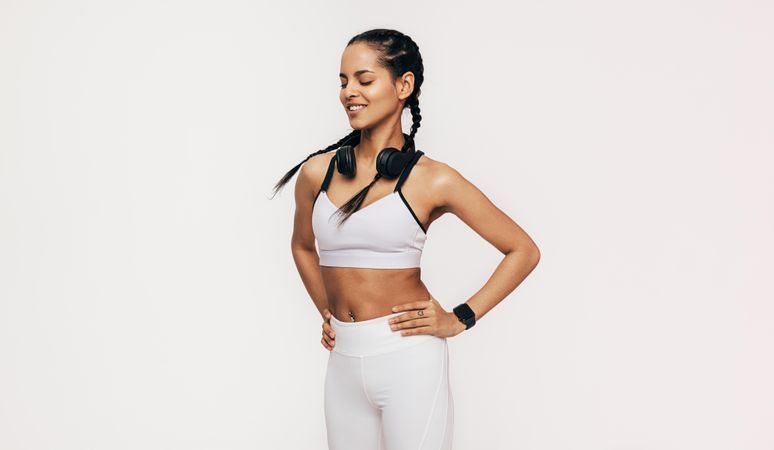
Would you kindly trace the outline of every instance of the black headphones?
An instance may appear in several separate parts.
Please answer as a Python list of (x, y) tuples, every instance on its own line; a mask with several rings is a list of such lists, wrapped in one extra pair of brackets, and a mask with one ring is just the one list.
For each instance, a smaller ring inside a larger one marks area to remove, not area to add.
[[(403, 132), (405, 142), (403, 146), (405, 150), (400, 150), (394, 147), (388, 147), (381, 150), (376, 159), (376, 168), (378, 173), (387, 178), (394, 178), (398, 176), (410, 159), (414, 157), (415, 149), (413, 138)], [(351, 142), (338, 148), (336, 152), (336, 165), (339, 173), (348, 177), (353, 177), (356, 172), (356, 160), (353, 146), (359, 144), (359, 137), (357, 142)]]

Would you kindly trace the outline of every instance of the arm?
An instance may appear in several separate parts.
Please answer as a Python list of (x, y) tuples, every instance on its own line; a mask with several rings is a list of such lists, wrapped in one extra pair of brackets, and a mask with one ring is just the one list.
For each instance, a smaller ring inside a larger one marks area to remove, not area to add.
[(295, 202), (296, 206), (294, 218), (294, 225), (291, 243), (291, 251), (299, 274), (305, 287), (322, 318), (325, 319), (324, 311), (328, 306), (328, 302), (322, 279), (319, 263), (319, 257), (315, 245), (315, 239), (311, 224), (313, 202), (316, 192), (314, 177), (311, 173), (314, 169), (314, 164), (320, 163), (320, 158), (313, 157), (301, 166), (295, 186)]
[(537, 246), (524, 230), (502, 211), (493, 204), (480, 190), (466, 179), (458, 171), (443, 163), (441, 173), (436, 179), (433, 191), (438, 193), (444, 211), (453, 213), (478, 234), (505, 255), (483, 287), (465, 302), (469, 305), (474, 312), (477, 321), (485, 315), (516, 288), (532, 271), (537, 265), (540, 259), (540, 252)]

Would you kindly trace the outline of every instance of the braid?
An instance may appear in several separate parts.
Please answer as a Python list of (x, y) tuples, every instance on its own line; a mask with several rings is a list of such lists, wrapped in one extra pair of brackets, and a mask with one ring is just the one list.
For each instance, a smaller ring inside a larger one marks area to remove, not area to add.
[(417, 97), (412, 95), (412, 96), (408, 98), (407, 103), (410, 109), (412, 116), (412, 123), (411, 130), (409, 135), (413, 138), (421, 124), (421, 116), (420, 112), (419, 101)]
[(289, 181), (303, 164), (312, 157), (322, 153), (326, 153), (332, 150), (337, 149), (351, 140), (355, 140), (359, 141), (361, 130), (353, 130), (353, 131), (335, 143), (328, 146), (309, 155), (302, 161), (287, 172), (275, 185), (272, 197)]
[(359, 209), (372, 185), (383, 176), (379, 173), (377, 173), (373, 180), (368, 185), (362, 189), (354, 196), (345, 203), (342, 207), (334, 212), (340, 216), (339, 226), (345, 221), (355, 212)]

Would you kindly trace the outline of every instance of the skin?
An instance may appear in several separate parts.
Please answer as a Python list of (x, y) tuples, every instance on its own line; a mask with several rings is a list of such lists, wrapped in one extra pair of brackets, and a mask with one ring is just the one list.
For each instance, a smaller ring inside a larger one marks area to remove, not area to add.
[[(320, 266), (311, 222), (314, 201), (334, 152), (328, 152), (311, 158), (301, 166), (294, 193), (296, 205), (291, 248), (296, 265), (305, 287), (323, 319), (321, 344), (330, 351), (335, 345), (335, 333), (330, 324), (331, 315), (342, 321), (363, 321), (397, 312), (405, 312), (392, 319), (392, 329), (404, 335), (429, 334), (446, 338), (458, 335), (466, 328), (451, 311), (446, 311), (421, 281), (421, 268), (379, 269)], [(495, 205), (476, 187), (450, 166), (423, 154), (400, 189), (428, 233), (431, 224), (446, 213), (452, 213), (503, 254), (503, 258), (483, 287), (466, 301), (475, 313), (477, 322), (517, 287), (539, 263), (540, 250), (523, 229)], [(393, 80), (388, 70), (378, 64), (376, 51), (361, 42), (345, 47), (340, 64), (340, 100), (352, 128), (362, 130), (361, 141), (355, 148), (357, 170), (354, 179), (346, 179), (335, 170), (327, 194), (335, 205), (340, 206), (371, 181), (376, 174), (375, 160), (380, 150), (387, 147), (401, 148), (405, 144), (400, 120), (405, 102), (414, 89), (414, 73), (408, 72)], [(398, 180), (381, 177), (371, 188), (357, 213), (392, 193)], [(346, 102), (366, 104), (367, 108), (355, 114), (347, 113)]]

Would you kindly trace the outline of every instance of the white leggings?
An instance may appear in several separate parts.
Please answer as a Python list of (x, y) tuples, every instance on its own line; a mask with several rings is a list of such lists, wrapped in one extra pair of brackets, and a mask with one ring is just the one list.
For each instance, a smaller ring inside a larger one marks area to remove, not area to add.
[(355, 322), (343, 322), (331, 316), (330, 323), (335, 333), (335, 343), (329, 357), (324, 386), (324, 406), (329, 450), (451, 450), (453, 430), (453, 400), (449, 384), (447, 339), (431, 335), (401, 335), (401, 330), (392, 331), (387, 320), (406, 312), (399, 312), (373, 319)]

